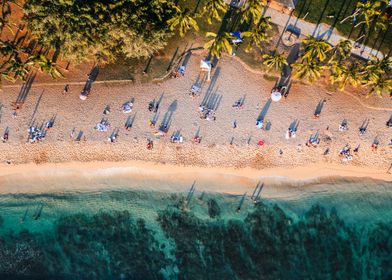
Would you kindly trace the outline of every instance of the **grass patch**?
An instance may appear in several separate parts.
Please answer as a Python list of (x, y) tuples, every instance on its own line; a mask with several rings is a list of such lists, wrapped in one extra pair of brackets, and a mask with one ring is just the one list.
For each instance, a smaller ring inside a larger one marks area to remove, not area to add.
[[(297, 6), (294, 12), (295, 16), (299, 16), (309, 22), (316, 23), (320, 20), (320, 22), (332, 25), (336, 22), (335, 28), (343, 35), (347, 37), (350, 33), (352, 28), (352, 19), (350, 19), (341, 24), (340, 21), (353, 13), (357, 2), (356, 0), (298, 0)], [(371, 47), (374, 45), (377, 50), (385, 34), (385, 31), (381, 32), (379, 37), (379, 30), (376, 31), (371, 31), (368, 39), (366, 39), (366, 44)], [(380, 49), (383, 53), (388, 53), (392, 44), (392, 30), (389, 30), (388, 34), (386, 34), (384, 41)], [(362, 27), (361, 26), (354, 29), (351, 35), (351, 39), (355, 40), (360, 35), (364, 35), (361, 32)], [(376, 42), (377, 36), (378, 38), (378, 42)], [(321, 21), (320, 19), (321, 14), (322, 16)], [(325, 9), (323, 14), (324, 7)]]
[[(100, 80), (114, 80), (131, 79), (137, 82), (151, 82), (153, 79), (162, 77), (167, 74), (167, 69), (176, 52), (176, 57), (173, 61), (174, 64), (180, 55), (188, 48), (202, 47), (208, 39), (204, 36), (206, 32), (217, 32), (222, 22), (214, 21), (210, 25), (204, 17), (198, 17), (199, 31), (197, 32), (193, 30), (187, 32), (185, 36), (174, 35), (168, 39), (168, 43), (166, 47), (154, 55), (149, 66), (147, 73), (143, 73), (147, 65), (149, 59), (128, 59), (121, 57), (113, 63), (102, 66), (99, 77)], [(271, 40), (262, 44), (260, 48), (256, 47), (249, 53), (245, 52), (246, 45), (241, 45), (235, 54), (250, 67), (257, 70), (265, 72), (267, 68), (262, 63), (262, 54), (273, 50), (280, 34), (277, 26), (272, 24), (273, 28), (269, 31)], [(193, 12), (197, 1), (180, 1), (181, 7), (187, 7)], [(197, 13), (200, 13), (204, 4), (205, 0), (201, 0)], [(277, 79), (274, 76), (273, 80)]]
[[(101, 67), (99, 79), (102, 80), (108, 80), (131, 79), (140, 82), (150, 82), (155, 78), (163, 77), (167, 73), (166, 71), (175, 53), (177, 54), (172, 62), (175, 63), (180, 55), (188, 48), (202, 47), (207, 40), (205, 33), (209, 31), (213, 32), (217, 32), (221, 23), (217, 21), (213, 21), (211, 25), (207, 23), (206, 19), (199, 17), (197, 19), (200, 31), (189, 30), (183, 38), (178, 35), (174, 35), (169, 38), (166, 47), (154, 55), (149, 66), (147, 73), (143, 73), (147, 65), (149, 58), (141, 59), (128, 59), (120, 57), (114, 62)], [(183, 7), (187, 7), (192, 11), (194, 11), (197, 1), (180, 1), (180, 5)], [(197, 12), (201, 12), (205, 0), (201, 0), (199, 4)]]

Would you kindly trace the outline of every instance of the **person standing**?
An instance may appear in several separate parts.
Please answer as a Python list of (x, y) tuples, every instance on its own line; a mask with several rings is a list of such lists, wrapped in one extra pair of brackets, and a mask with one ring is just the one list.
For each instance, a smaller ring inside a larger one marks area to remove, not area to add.
[(63, 91), (63, 94), (67, 94), (69, 91), (69, 84), (66, 84)]

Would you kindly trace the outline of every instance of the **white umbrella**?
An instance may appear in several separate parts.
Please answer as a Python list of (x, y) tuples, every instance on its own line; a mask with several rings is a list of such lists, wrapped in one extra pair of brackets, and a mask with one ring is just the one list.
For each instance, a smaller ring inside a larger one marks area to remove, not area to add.
[(80, 97), (81, 100), (86, 100), (88, 95), (88, 92), (86, 91), (82, 91), (79, 97)]
[(282, 98), (282, 96), (280, 92), (278, 91), (272, 91), (271, 96), (272, 101), (277, 102)]

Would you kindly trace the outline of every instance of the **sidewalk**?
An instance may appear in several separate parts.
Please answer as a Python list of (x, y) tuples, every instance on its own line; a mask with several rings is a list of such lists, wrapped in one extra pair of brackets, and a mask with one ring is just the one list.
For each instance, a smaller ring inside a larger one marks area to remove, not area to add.
[[(275, 24), (284, 29), (291, 24), (292, 25), (300, 29), (301, 36), (308, 36), (313, 35), (318, 38), (322, 38), (328, 41), (331, 45), (335, 46), (340, 40), (346, 40), (347, 38), (338, 34), (336, 28), (332, 31), (330, 26), (323, 23), (318, 26), (316, 24), (305, 21), (281, 12), (277, 10), (268, 7), (264, 15), (265, 17), (271, 17), (271, 22)], [(376, 55), (377, 50), (373, 50), (367, 46), (360, 45), (360, 48), (352, 48), (352, 53), (365, 59), (369, 59), (371, 55)], [(380, 51), (376, 56), (382, 60), (383, 55)], [(355, 41), (350, 40), (354, 46)]]

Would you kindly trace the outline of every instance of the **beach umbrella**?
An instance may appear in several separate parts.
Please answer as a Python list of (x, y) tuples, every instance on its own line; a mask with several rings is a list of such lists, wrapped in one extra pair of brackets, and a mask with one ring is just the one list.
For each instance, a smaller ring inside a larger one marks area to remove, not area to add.
[(265, 140), (259, 140), (257, 144), (259, 146), (263, 146), (265, 142), (263, 141)]
[(86, 100), (88, 95), (88, 92), (84, 90), (84, 91), (81, 92), (80, 96), (79, 96), (81, 100)]
[(275, 102), (278, 102), (282, 97), (281, 93), (278, 91), (272, 91), (271, 96), (271, 100)]

